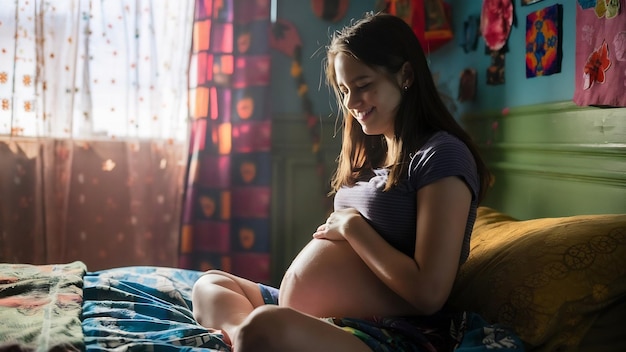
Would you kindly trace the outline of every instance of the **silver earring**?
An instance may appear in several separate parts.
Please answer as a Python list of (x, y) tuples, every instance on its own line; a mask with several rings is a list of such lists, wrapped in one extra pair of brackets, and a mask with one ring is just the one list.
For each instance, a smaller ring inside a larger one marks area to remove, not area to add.
[(408, 89), (408, 86), (404, 86), (403, 89), (405, 91), (409, 90)]

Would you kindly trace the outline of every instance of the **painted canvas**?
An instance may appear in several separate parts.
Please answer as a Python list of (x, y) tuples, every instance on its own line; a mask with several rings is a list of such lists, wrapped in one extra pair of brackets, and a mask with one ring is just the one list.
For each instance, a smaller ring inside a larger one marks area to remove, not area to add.
[(560, 4), (556, 4), (526, 15), (526, 74), (527, 78), (550, 75), (561, 72), (562, 51), (561, 47), (562, 43), (562, 8)]

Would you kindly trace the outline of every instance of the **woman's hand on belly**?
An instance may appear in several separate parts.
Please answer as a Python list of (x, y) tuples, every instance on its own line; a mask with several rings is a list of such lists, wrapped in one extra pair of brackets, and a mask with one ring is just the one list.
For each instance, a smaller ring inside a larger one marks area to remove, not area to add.
[(415, 314), (414, 309), (379, 280), (350, 246), (347, 241), (332, 241), (324, 239), (313, 239), (298, 255), (292, 263), (283, 278), (280, 289), (280, 305), (293, 308), (305, 313), (319, 317), (367, 317), (375, 315), (386, 316)]

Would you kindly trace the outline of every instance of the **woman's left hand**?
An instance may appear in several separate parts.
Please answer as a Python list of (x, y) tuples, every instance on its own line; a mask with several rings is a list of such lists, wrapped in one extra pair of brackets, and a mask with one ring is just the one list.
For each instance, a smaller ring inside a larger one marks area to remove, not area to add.
[(355, 208), (347, 208), (345, 209), (338, 210), (330, 214), (325, 223), (319, 226), (313, 234), (313, 238), (333, 240), (345, 240), (344, 236), (346, 232), (350, 227), (350, 223), (356, 220), (362, 220), (361, 214)]

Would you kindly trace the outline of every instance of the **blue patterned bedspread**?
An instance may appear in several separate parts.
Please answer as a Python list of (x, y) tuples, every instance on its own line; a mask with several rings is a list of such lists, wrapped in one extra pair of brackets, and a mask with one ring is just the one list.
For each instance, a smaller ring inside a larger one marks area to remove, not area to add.
[[(222, 334), (208, 330), (196, 323), (192, 315), (191, 292), (194, 283), (203, 272), (172, 268), (139, 266), (119, 268), (87, 273), (84, 278), (84, 297), (82, 313), (82, 324), (86, 351), (153, 351), (157, 352), (200, 351), (230, 352), (229, 346), (222, 341)], [(452, 327), (450, 332), (458, 342), (455, 352), (475, 352), (497, 350), (503, 352), (522, 352), (525, 348), (523, 342), (510, 330), (494, 325), (489, 324), (476, 314), (466, 313)]]
[(137, 266), (112, 269), (87, 273), (84, 278), (84, 304), (82, 314), (86, 351), (230, 351), (229, 347), (222, 341), (222, 335), (208, 330), (197, 324), (193, 318), (191, 306), (191, 288), (202, 272), (181, 269)]

